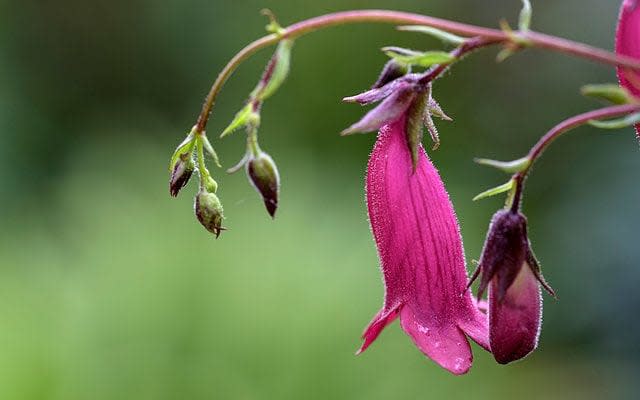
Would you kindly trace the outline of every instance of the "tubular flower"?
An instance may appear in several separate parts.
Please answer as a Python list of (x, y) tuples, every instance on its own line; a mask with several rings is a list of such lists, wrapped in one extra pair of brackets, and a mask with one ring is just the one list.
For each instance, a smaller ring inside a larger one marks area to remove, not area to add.
[(369, 161), (366, 181), (367, 203), (371, 227), (378, 250), (385, 287), (384, 305), (365, 330), (363, 336), (364, 341), (358, 353), (364, 351), (377, 337), (385, 327), (399, 317), (402, 329), (409, 335), (420, 350), (441, 366), (455, 374), (465, 374), (471, 366), (473, 357), (466, 334), (488, 350), (488, 328), (486, 315), (480, 312), (475, 301), (465, 287), (467, 279), (462, 242), (456, 217), (447, 193), (437, 171), (420, 145), (414, 170), (412, 152), (407, 139), (408, 113), (403, 113), (396, 119), (388, 122), (382, 126)]
[(504, 364), (523, 358), (536, 348), (541, 329), (542, 309), (541, 285), (552, 295), (556, 295), (545, 281), (541, 274), (539, 265), (530, 247), (527, 232), (526, 219), (521, 213), (511, 210), (500, 210), (493, 217), (478, 267), (468, 286), (482, 273), (478, 295), (479, 299), (485, 290), (489, 287), (489, 332), (490, 348), (497, 362)]
[[(640, 0), (624, 0), (621, 7), (616, 36), (616, 53), (623, 55), (638, 58), (640, 58)], [(618, 76), (620, 85), (636, 97), (640, 97), (640, 74), (625, 68), (618, 67)], [(635, 125), (638, 138), (640, 140), (640, 124)]]

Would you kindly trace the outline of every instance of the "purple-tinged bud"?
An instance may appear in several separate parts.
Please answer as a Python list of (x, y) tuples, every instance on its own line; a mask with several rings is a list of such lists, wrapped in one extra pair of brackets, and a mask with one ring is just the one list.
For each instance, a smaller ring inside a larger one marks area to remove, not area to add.
[(195, 141), (195, 131), (196, 127), (194, 126), (192, 130), (182, 142), (177, 147), (171, 157), (169, 165), (170, 178), (169, 187), (170, 195), (176, 197), (181, 189), (187, 184), (194, 170), (193, 152)]
[(169, 186), (171, 196), (176, 197), (181, 189), (186, 185), (191, 177), (195, 167), (193, 160), (190, 152), (185, 154), (181, 155), (179, 159), (175, 164), (172, 171), (170, 179)]
[(498, 297), (499, 302), (503, 300), (507, 290), (512, 284), (526, 260), (529, 245), (526, 233), (526, 219), (522, 214), (512, 212), (508, 210), (500, 210), (494, 215), (481, 257), (479, 267), (482, 274), (478, 294), (478, 299), (483, 295), (493, 277), (497, 279)]
[(280, 180), (278, 170), (274, 161), (267, 153), (261, 151), (258, 155), (249, 159), (246, 163), (246, 172), (250, 182), (262, 197), (266, 208), (270, 216), (274, 218), (278, 203), (280, 184)]
[(530, 247), (527, 232), (527, 220), (521, 213), (510, 210), (500, 210), (493, 217), (477, 270), (471, 279), (469, 285), (482, 273), (478, 297), (489, 287), (489, 332), (490, 348), (497, 362), (504, 364), (523, 358), (536, 348), (540, 332), (542, 316), (542, 302), (540, 286), (544, 287), (551, 295), (556, 296), (542, 276), (539, 265)]
[(372, 89), (376, 89), (380, 88), (393, 81), (405, 75), (410, 72), (410, 68), (408, 64), (400, 62), (394, 59), (390, 59), (385, 65), (382, 71), (377, 80), (372, 87)]
[(222, 205), (219, 199), (216, 195), (201, 188), (195, 198), (194, 210), (198, 221), (210, 232), (214, 234), (218, 239), (220, 232), (226, 229), (222, 227), (222, 222), (224, 218)]

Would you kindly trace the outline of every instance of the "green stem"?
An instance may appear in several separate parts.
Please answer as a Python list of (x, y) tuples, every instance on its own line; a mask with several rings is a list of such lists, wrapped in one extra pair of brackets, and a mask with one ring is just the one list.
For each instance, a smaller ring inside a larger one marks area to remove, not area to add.
[(257, 132), (257, 128), (253, 127), (248, 131), (247, 136), (247, 150), (252, 153), (251, 154), (254, 158), (259, 156), (260, 152), (261, 151), (258, 143)]
[(206, 180), (211, 176), (206, 166), (205, 162), (203, 145), (202, 140), (202, 136), (198, 135), (196, 138), (196, 146), (197, 156), (198, 170), (200, 178), (200, 188), (206, 188)]

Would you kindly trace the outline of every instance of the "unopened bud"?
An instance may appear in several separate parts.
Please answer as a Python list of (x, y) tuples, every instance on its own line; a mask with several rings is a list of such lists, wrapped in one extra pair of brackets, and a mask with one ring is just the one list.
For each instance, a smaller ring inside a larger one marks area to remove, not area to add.
[(277, 209), (280, 183), (279, 174), (275, 163), (271, 157), (266, 153), (260, 152), (256, 157), (252, 157), (246, 164), (246, 172), (249, 179), (252, 184), (262, 197), (266, 208), (270, 216), (273, 218)]
[(170, 179), (169, 187), (171, 196), (176, 197), (181, 189), (187, 184), (194, 170), (194, 163), (190, 153), (182, 154), (173, 167)]
[(218, 197), (213, 193), (207, 192), (206, 190), (200, 189), (195, 198), (195, 202), (194, 207), (196, 216), (200, 223), (210, 232), (214, 234), (217, 238), (224, 229), (222, 226), (222, 222), (224, 218), (222, 205)]
[(554, 297), (554, 292), (542, 276), (539, 265), (531, 249), (527, 231), (527, 220), (523, 214), (509, 210), (500, 210), (493, 216), (484, 246), (477, 270), (470, 281), (469, 287), (478, 274), (482, 274), (478, 293), (479, 299), (492, 281), (495, 280), (496, 298), (501, 302), (523, 268), (529, 268), (537, 281)]
[(390, 59), (385, 65), (380, 75), (375, 83), (372, 87), (372, 89), (380, 88), (384, 86), (388, 83), (397, 79), (405, 75), (410, 72), (410, 68), (408, 64), (400, 62), (394, 59)]

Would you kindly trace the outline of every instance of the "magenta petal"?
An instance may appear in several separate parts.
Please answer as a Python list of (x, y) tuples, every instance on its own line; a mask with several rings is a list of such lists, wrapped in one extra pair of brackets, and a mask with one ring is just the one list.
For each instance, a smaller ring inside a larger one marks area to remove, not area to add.
[(522, 267), (516, 279), (507, 291), (502, 301), (498, 301), (497, 291), (499, 283), (496, 278), (490, 283), (489, 294), (490, 346), (495, 359), (502, 365), (522, 358), (534, 350), (537, 346), (541, 326), (542, 308), (541, 288), (539, 282), (529, 266), (526, 262)]
[(379, 88), (374, 88), (360, 94), (343, 98), (343, 101), (348, 102), (355, 102), (364, 105), (380, 101), (386, 98), (395, 92), (404, 90), (412, 87), (414, 85), (407, 80), (397, 79)]
[(397, 307), (390, 310), (391, 311), (380, 310), (374, 317), (363, 333), (362, 337), (364, 341), (360, 348), (355, 354), (358, 355), (366, 350), (375, 340), (385, 327), (396, 319), (400, 310), (400, 306)]
[[(447, 193), (438, 173), (421, 148), (416, 169), (413, 174), (411, 157), (405, 134), (406, 118), (402, 117), (396, 121), (382, 127), (368, 165), (367, 182), (367, 201), (370, 221), (380, 259), (385, 285), (385, 302), (379, 316), (400, 307), (401, 325), (421, 350), (441, 366), (456, 374), (463, 374), (469, 369), (472, 359), (470, 347), (463, 331), (487, 348), (488, 344), (487, 317), (479, 311), (469, 291), (465, 291), (467, 279), (461, 238), (457, 220)], [(377, 317), (365, 333), (365, 341), (371, 342), (390, 320)]]
[(343, 131), (341, 135), (347, 135), (355, 133), (365, 133), (379, 130), (385, 124), (394, 121), (404, 114), (411, 104), (416, 96), (415, 92), (408, 88), (397, 91), (393, 93), (377, 106), (366, 114), (362, 119)]
[[(640, 59), (640, 0), (624, 0), (621, 7), (616, 35), (616, 53)], [(625, 88), (635, 96), (640, 97), (640, 74), (623, 68), (618, 68), (618, 76), (621, 86)], [(638, 124), (635, 129), (640, 140), (640, 124)]]
[[(401, 325), (403, 330), (411, 337), (418, 348), (426, 355), (436, 362), (442, 367), (457, 375), (467, 373), (472, 364), (473, 357), (469, 343), (461, 329), (454, 324), (441, 324), (436, 322), (435, 318), (425, 318), (424, 314), (420, 312), (415, 312), (409, 307), (404, 307), (401, 312)], [(429, 323), (425, 325), (425, 319)]]

